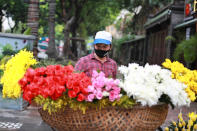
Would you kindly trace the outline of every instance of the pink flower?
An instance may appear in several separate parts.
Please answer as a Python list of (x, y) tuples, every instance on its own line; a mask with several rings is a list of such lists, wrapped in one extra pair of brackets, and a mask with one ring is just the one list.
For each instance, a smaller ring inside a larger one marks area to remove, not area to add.
[(93, 70), (92, 75), (93, 78), (96, 78), (97, 77), (99, 73), (95, 70)]
[(94, 86), (93, 85), (89, 85), (88, 88), (88, 92), (93, 92), (94, 90)]
[(109, 85), (108, 85), (105, 87), (106, 91), (110, 91), (112, 87)]
[(92, 77), (91, 80), (92, 81), (92, 85), (88, 87), (88, 92), (93, 92), (91, 93), (93, 94), (89, 95), (89, 99), (87, 96), (87, 101), (92, 101), (94, 98), (95, 96), (95, 99), (99, 99), (99, 100), (103, 98), (103, 94), (105, 96), (109, 96), (110, 101), (113, 101), (120, 98), (120, 90), (121, 90), (118, 86), (118, 85), (120, 81), (117, 79), (115, 80), (111, 78), (110, 79), (105, 77), (105, 74), (102, 72), (98, 73), (97, 71), (93, 71)]
[(109, 100), (112, 101), (116, 100), (115, 99), (119, 100), (120, 97), (119, 92), (111, 91), (109, 96)]
[(111, 91), (109, 96), (109, 100), (112, 101), (114, 101), (116, 98), (116, 94), (112, 91)]
[(115, 81), (114, 79), (114, 84), (117, 85), (121, 82), (119, 81), (121, 80), (117, 79)]
[(100, 72), (99, 75), (101, 77), (105, 77), (105, 74), (102, 72)]
[(100, 100), (101, 98), (102, 100), (103, 95), (101, 91), (97, 91), (96, 96), (96, 98)]
[(92, 102), (95, 96), (94, 94), (89, 94), (86, 99), (86, 101)]
[(112, 88), (115, 93), (115, 94), (119, 94), (121, 89), (118, 87), (114, 87), (116, 86), (112, 87)]
[(96, 88), (100, 88), (104, 87), (105, 84), (102, 78), (101, 80), (97, 79), (95, 79), (97, 80), (93, 81), (92, 85)]

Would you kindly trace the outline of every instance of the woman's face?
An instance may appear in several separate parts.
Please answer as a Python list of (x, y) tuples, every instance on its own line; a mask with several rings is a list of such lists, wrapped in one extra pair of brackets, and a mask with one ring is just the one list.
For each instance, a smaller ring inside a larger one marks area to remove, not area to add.
[(94, 47), (94, 48), (98, 50), (102, 50), (107, 51), (111, 49), (111, 45), (104, 44), (102, 43), (97, 43), (99, 44), (95, 44)]

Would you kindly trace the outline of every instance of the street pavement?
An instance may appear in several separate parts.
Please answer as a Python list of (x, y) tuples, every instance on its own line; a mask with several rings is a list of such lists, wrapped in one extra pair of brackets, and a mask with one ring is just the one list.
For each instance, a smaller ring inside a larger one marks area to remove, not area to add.
[[(41, 117), (37, 110), (38, 108), (38, 107), (30, 105), (25, 109), (21, 111), (14, 110), (8, 109), (0, 109), (0, 131), (54, 131), (53, 129), (44, 122), (43, 122)], [(166, 126), (168, 126), (170, 121), (175, 120), (175, 122), (178, 118), (178, 114), (181, 112), (182, 112), (184, 120), (188, 120), (187, 115), (189, 112), (197, 112), (197, 102), (190, 104), (190, 107), (186, 107), (176, 108), (172, 110), (170, 106), (169, 105), (169, 109), (167, 117), (165, 123), (161, 126), (163, 130)]]
[(41, 117), (37, 110), (38, 107), (30, 106), (28, 106), (25, 110), (21, 111), (17, 110), (5, 109), (0, 109), (0, 131), (54, 131), (44, 122), (43, 122)]

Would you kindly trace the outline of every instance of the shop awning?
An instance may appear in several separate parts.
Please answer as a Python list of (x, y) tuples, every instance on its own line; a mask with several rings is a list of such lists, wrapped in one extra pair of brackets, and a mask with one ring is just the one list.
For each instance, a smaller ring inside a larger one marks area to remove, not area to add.
[(154, 23), (159, 20), (163, 17), (167, 15), (170, 15), (171, 14), (171, 10), (169, 9), (166, 10), (160, 14), (148, 20), (144, 25), (144, 27), (146, 27)]
[(174, 29), (175, 29), (188, 26), (196, 23), (197, 22), (197, 18), (190, 20), (182, 23), (175, 26)]
[(136, 35), (134, 38), (134, 39), (124, 42), (123, 44), (130, 43), (144, 39), (145, 39), (145, 35)]

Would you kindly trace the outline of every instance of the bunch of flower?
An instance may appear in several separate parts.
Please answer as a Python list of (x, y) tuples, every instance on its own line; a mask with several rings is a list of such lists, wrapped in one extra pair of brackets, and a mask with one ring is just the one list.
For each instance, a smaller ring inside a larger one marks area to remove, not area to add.
[(69, 76), (66, 82), (66, 86), (68, 90), (68, 96), (71, 98), (76, 98), (77, 96), (77, 101), (83, 101), (87, 98), (88, 92), (88, 88), (87, 88), (90, 84), (91, 86), (91, 80), (90, 78), (86, 76), (86, 74), (82, 72), (83, 73), (73, 73), (70, 75)]
[(188, 114), (189, 120), (185, 121), (183, 120), (182, 113), (179, 113), (177, 122), (173, 121), (171, 122), (170, 126), (165, 128), (165, 131), (171, 131), (169, 130), (178, 131), (196, 131), (197, 129), (197, 114), (193, 112)]
[(118, 79), (115, 80), (111, 78), (106, 78), (104, 73), (102, 72), (98, 73), (98, 72), (94, 70), (93, 72), (91, 82), (92, 80), (92, 85), (90, 85), (88, 86), (88, 90), (89, 94), (86, 100), (87, 101), (92, 102), (94, 98), (99, 100), (103, 98), (104, 97), (109, 97), (109, 99), (112, 103), (115, 100), (119, 100), (121, 95), (120, 94), (120, 90), (121, 90), (119, 86), (118, 87), (119, 81)]
[(68, 91), (68, 96), (71, 98), (77, 98), (78, 101), (82, 101), (85, 100), (87, 93), (88, 95), (87, 88), (89, 84), (90, 86), (91, 82), (89, 77), (88, 77), (83, 73), (73, 73), (73, 67), (71, 66), (65, 66), (63, 67), (59, 65), (48, 65), (50, 66), (37, 68), (35, 70), (31, 68), (28, 69), (24, 76), (19, 82), (23, 91), (23, 98), (31, 103), (31, 99), (32, 100), (39, 95), (44, 97), (42, 98), (51, 98), (52, 100), (56, 100), (62, 96), (64, 92)]
[(190, 100), (187, 94), (184, 89), (186, 88), (186, 85), (176, 80), (171, 78), (171, 73), (170, 71), (166, 69), (162, 69), (160, 66), (156, 65), (152, 65), (146, 64), (144, 67), (134, 63), (133, 64), (129, 64), (129, 66), (128, 67), (124, 66), (119, 67), (120, 72), (124, 75), (124, 79), (121, 81), (120, 86), (127, 94), (129, 97), (133, 97), (136, 101), (141, 103), (143, 106), (147, 105), (151, 106), (159, 103), (162, 96), (168, 96), (169, 99), (173, 106), (177, 106), (188, 105), (190, 104)]
[(166, 60), (162, 65), (166, 68), (170, 69), (172, 73), (172, 76), (171, 77), (176, 79), (181, 82), (186, 84), (187, 86), (188, 87), (184, 90), (188, 93), (188, 95), (191, 100), (191, 101), (195, 101), (196, 100), (197, 90), (197, 70), (189, 70), (188, 68), (184, 67), (184, 65), (183, 64), (178, 62), (179, 61), (172, 62), (168, 59), (166, 59)]
[(10, 59), (8, 61), (6, 64), (1, 65), (1, 70), (2, 68), (4, 73), (1, 79), (1, 82), (3, 86), (3, 97), (13, 98), (17, 98), (21, 96), (21, 89), (18, 83), (18, 82), (24, 75), (27, 69), (31, 66), (37, 63), (36, 59), (34, 59), (33, 55), (34, 54), (30, 52), (25, 50), (22, 50)]

